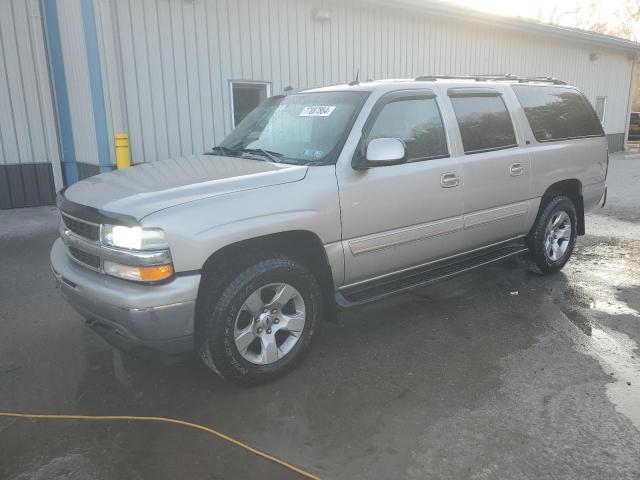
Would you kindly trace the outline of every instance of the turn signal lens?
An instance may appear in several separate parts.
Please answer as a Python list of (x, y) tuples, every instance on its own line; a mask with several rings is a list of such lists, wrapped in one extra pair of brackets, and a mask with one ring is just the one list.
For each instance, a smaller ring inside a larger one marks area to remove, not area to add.
[(104, 272), (110, 275), (128, 280), (143, 282), (156, 282), (165, 280), (169, 278), (173, 275), (174, 271), (171, 264), (151, 267), (139, 267), (123, 265), (108, 261), (104, 261), (103, 266)]
[(162, 265), (164, 266), (148, 267), (138, 268), (140, 277), (142, 281), (149, 282), (154, 282), (164, 280), (172, 276), (174, 272), (171, 265)]

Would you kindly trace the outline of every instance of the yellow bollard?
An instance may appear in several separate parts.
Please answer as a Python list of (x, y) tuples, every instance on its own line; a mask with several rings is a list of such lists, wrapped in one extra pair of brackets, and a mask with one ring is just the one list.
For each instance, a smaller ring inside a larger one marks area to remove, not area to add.
[(121, 134), (115, 134), (115, 145), (116, 163), (117, 169), (126, 169), (131, 167), (130, 157), (128, 135), (120, 133)]

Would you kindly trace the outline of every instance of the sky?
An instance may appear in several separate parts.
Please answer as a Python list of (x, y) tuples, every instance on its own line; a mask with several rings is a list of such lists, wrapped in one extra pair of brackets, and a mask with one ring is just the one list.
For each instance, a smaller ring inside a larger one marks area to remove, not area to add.
[[(521, 17), (573, 27), (583, 28), (587, 23), (604, 22), (609, 26), (614, 27), (624, 21), (621, 13), (626, 5), (630, 4), (635, 0), (445, 0), (449, 3), (453, 3), (478, 10), (501, 15)], [(633, 29), (636, 41), (640, 41), (640, 24), (636, 23)]]

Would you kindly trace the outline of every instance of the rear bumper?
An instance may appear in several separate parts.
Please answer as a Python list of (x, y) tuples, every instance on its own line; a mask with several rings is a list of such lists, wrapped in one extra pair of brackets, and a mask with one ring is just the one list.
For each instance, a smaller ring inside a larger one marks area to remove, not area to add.
[(70, 259), (66, 246), (59, 238), (54, 244), (51, 253), (51, 261), (52, 269), (64, 297), (86, 320), (88, 324), (102, 337), (116, 347), (127, 350), (149, 349), (164, 353), (175, 354), (193, 350), (194, 345), (193, 338), (196, 299), (200, 280), (200, 274), (179, 276), (167, 283), (153, 286), (140, 285), (95, 272), (78, 265)]

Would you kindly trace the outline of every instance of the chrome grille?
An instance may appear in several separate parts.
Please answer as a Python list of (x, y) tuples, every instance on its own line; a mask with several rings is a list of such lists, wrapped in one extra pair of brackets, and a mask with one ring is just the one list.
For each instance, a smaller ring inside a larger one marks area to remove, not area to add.
[(62, 212), (62, 217), (64, 224), (68, 230), (79, 236), (90, 240), (96, 242), (100, 240), (100, 225), (89, 222), (83, 221), (74, 217), (72, 217)]

